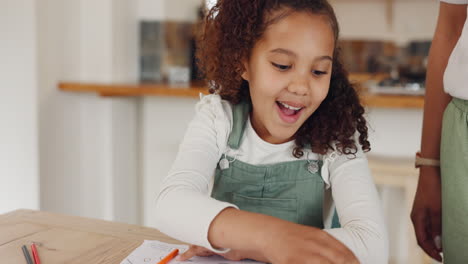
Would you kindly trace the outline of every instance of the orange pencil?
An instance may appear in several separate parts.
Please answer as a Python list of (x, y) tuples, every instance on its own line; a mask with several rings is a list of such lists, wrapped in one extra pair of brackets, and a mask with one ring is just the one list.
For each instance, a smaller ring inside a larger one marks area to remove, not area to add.
[(178, 255), (179, 251), (178, 249), (175, 249), (171, 252), (165, 257), (160, 261), (159, 260), (158, 264), (165, 264), (169, 262), (171, 260)]

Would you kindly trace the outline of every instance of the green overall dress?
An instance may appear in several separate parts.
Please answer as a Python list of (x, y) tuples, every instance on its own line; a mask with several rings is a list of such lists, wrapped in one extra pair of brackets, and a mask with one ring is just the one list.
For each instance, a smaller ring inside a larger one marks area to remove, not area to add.
[[(242, 210), (264, 214), (296, 223), (323, 229), (323, 204), (325, 184), (321, 176), (322, 160), (298, 160), (265, 165), (254, 165), (243, 162), (234, 157), (223, 155), (216, 169), (215, 178), (212, 193), (212, 198), (234, 204)], [(250, 105), (246, 103), (241, 103), (233, 106), (233, 126), (228, 141), (228, 147), (234, 150), (239, 148), (244, 130), (250, 111)], [(338, 217), (335, 211), (332, 223), (333, 228), (339, 227)]]

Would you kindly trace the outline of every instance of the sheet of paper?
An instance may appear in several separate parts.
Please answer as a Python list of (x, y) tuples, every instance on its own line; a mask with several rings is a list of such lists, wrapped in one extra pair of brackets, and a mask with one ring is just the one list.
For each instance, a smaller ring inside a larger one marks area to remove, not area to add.
[[(174, 249), (179, 249), (179, 254), (180, 254), (188, 249), (188, 246), (184, 245), (179, 245), (164, 243), (159, 241), (151, 240), (145, 240), (142, 245), (137, 248), (126, 258), (120, 264), (156, 264), (167, 255)], [(212, 256), (210, 257), (194, 257), (189, 260), (182, 262), (177, 261), (173, 260), (168, 263), (173, 264), (179, 263), (202, 264), (233, 264), (237, 263), (248, 264), (260, 264), (261, 262), (252, 261), (252, 260), (235, 261), (231, 261), (227, 260), (220, 256)]]

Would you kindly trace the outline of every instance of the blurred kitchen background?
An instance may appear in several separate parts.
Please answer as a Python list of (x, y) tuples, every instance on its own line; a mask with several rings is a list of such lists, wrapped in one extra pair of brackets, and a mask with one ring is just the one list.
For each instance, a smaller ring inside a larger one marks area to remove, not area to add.
[[(202, 9), (203, 0), (0, 0), (0, 78), (5, 94), (0, 99), (0, 214), (23, 207), (150, 226), (154, 226), (154, 204), (160, 181), (168, 172), (186, 128), (193, 115), (198, 93), (205, 86), (195, 81), (197, 71), (193, 61), (193, 34)], [(414, 153), (419, 150), (425, 75), (428, 51), (435, 28), (439, 0), (331, 0), (341, 25), (342, 55), (353, 80), (358, 83), (368, 112), (372, 150), (369, 154), (370, 165), (381, 196), (391, 241), (390, 263), (430, 263), (417, 247), (409, 216), (418, 174), (412, 165)]]

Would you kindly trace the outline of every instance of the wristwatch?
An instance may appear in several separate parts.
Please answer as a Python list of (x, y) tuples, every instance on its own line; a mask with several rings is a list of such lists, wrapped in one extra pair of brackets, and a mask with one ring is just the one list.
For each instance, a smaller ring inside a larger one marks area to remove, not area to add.
[(419, 168), (422, 166), (432, 166), (439, 167), (440, 165), (440, 160), (430, 159), (421, 157), (421, 153), (419, 151), (416, 153), (415, 160), (415, 168)]

